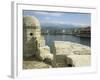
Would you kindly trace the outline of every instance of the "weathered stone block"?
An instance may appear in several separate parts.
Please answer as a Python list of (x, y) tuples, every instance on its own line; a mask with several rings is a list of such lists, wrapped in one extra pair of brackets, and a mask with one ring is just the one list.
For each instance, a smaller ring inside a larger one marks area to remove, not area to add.
[(66, 63), (68, 67), (71, 67), (71, 65), (77, 67), (84, 67), (92, 65), (91, 64), (91, 55), (78, 55), (74, 54), (76, 55), (67, 55), (66, 58)]
[(56, 55), (63, 55), (61, 54), (65, 55), (76, 54), (82, 55), (86, 54), (88, 54), (86, 55), (91, 54), (91, 52), (90, 47), (79, 44), (65, 41), (55, 41), (54, 44), (53, 48), (56, 53)]
[(53, 58), (53, 54), (50, 53), (50, 48), (47, 46), (43, 46), (45, 47), (39, 47), (39, 56), (38, 54), (39, 59), (43, 60), (46, 59), (50, 59), (52, 62)]

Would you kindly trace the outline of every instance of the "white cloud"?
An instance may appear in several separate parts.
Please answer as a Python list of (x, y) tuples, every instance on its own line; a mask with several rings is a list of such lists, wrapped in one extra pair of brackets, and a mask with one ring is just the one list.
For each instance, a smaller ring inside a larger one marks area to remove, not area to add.
[(44, 21), (40, 21), (45, 24), (46, 23), (57, 24), (66, 24), (66, 21), (55, 21), (53, 20), (49, 21), (51, 20), (48, 20)]
[(45, 12), (37, 12), (33, 11), (33, 13), (38, 14), (40, 14), (45, 15), (49, 13)]
[(64, 13), (57, 13), (45, 12), (34, 12), (33, 10), (33, 13), (41, 15), (45, 15), (56, 16), (60, 16)]

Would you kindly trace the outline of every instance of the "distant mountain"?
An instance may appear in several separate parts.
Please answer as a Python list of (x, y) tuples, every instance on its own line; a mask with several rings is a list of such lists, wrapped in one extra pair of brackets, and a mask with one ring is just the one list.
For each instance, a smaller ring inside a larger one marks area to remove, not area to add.
[(47, 29), (52, 29), (50, 28), (54, 29), (58, 29), (56, 28), (61, 29), (66, 29), (69, 28), (67, 29), (72, 28), (77, 28), (88, 27), (83, 25), (79, 25), (67, 24), (44, 24), (46, 25), (42, 24), (41, 26), (44, 30), (44, 28)]

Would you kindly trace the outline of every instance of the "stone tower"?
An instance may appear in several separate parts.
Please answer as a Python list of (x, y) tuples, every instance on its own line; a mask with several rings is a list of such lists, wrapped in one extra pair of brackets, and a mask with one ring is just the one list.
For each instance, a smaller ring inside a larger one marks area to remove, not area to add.
[(40, 23), (37, 18), (28, 16), (27, 16), (23, 18), (23, 41), (24, 39), (23, 43), (24, 49), (23, 49), (25, 56), (29, 56), (33, 55), (37, 53), (36, 50), (37, 52), (37, 47), (42, 46), (40, 45), (44, 46), (45, 44), (45, 42), (42, 36), (41, 35), (41, 30)]
[(28, 41), (33, 37), (40, 37), (41, 33), (41, 29), (40, 24), (37, 18), (33, 17), (33, 18), (29, 16), (25, 17), (24, 17), (23, 21), (24, 31), (24, 38), (27, 42)]
[(45, 41), (43, 36), (41, 34), (41, 29), (39, 20), (35, 17), (33, 17), (27, 16), (23, 18), (23, 51), (24, 57), (29, 56), (33, 56), (34, 55), (41, 60), (43, 60), (47, 58), (49, 59), (53, 59), (53, 55), (51, 54), (50, 53), (50, 49), (46, 44), (45, 46)]

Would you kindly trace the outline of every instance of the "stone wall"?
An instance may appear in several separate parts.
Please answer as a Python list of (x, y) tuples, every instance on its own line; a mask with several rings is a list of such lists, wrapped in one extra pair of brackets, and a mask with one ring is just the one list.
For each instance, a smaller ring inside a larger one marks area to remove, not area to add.
[(91, 52), (90, 47), (76, 43), (74, 43), (66, 41), (55, 41), (54, 44), (53, 48), (56, 53), (56, 55), (61, 55), (59, 54), (63, 55), (61, 54), (65, 55), (76, 54), (83, 55), (87, 55), (91, 54)]
[(54, 49), (53, 52), (55, 55), (54, 57), (57, 59), (55, 59), (56, 61), (55, 64), (56, 62), (56, 67), (74, 67), (75, 65), (75, 67), (90, 66), (91, 64), (91, 51), (90, 47), (76, 43), (74, 43), (66, 41), (55, 41), (53, 46), (51, 47)]

